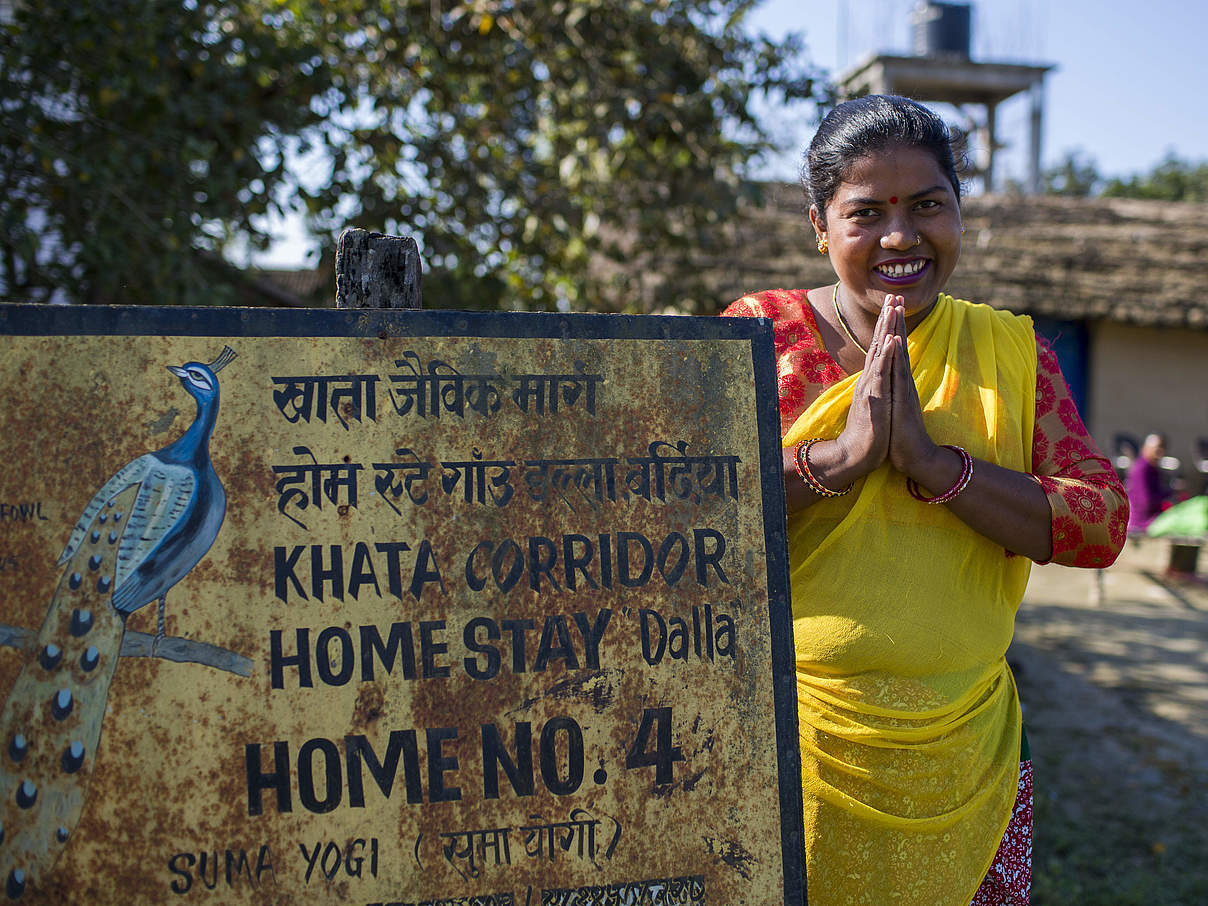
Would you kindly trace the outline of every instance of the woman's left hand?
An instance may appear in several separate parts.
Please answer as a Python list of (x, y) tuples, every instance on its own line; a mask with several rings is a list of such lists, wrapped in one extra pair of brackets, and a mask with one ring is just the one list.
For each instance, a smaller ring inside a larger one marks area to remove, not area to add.
[[(1051, 509), (1045, 492), (1032, 476), (977, 459), (975, 473), (963, 492), (946, 504), (950, 511), (977, 532), (1016, 553), (1044, 563), (1051, 555)], [(894, 468), (935, 496), (951, 488), (961, 477), (964, 461), (958, 453), (934, 442), (927, 432), (909, 361), (904, 310), (898, 298), (887, 332), (892, 339), (890, 440), (888, 457)]]
[(892, 385), (891, 394), (891, 429), (889, 451), (889, 459), (894, 468), (905, 475), (918, 479), (942, 451), (931, 439), (924, 424), (921, 405), (912, 375), (906, 339), (907, 335), (904, 310), (899, 296), (895, 301), (889, 327), (893, 340), (891, 370)]

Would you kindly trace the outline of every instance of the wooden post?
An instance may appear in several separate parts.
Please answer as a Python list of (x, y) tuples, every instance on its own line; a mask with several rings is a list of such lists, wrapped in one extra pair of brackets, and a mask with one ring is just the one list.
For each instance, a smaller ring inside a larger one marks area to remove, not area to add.
[(983, 193), (988, 194), (993, 194), (994, 174), (994, 158), (997, 147), (996, 132), (996, 103), (986, 102), (986, 122), (984, 130), (985, 138), (985, 161), (983, 173)]
[(353, 308), (421, 309), (421, 261), (416, 243), (411, 237), (395, 237), (359, 229), (348, 229), (343, 232), (338, 241), (335, 264), (336, 278), (336, 308)]
[(1043, 178), (1041, 167), (1041, 159), (1044, 98), (1043, 77), (1033, 84), (1030, 90), (1030, 129), (1029, 140), (1028, 193), (1034, 195), (1042, 194)]

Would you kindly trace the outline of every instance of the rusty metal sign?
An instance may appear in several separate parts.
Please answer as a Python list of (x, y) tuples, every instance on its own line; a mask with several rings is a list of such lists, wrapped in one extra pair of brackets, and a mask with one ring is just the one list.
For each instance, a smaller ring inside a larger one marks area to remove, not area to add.
[(94, 309), (0, 306), (0, 379), (6, 395), (0, 438), (0, 884), (12, 900), (37, 903), (494, 904), (801, 904), (805, 899), (800, 790), (772, 344), (766, 323), (724, 319), (403, 312)]

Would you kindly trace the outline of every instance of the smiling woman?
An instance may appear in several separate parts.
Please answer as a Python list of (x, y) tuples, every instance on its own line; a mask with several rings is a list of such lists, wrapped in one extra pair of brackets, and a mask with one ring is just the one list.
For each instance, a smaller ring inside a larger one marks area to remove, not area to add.
[(954, 298), (942, 292), (959, 259), (961, 242), (960, 186), (947, 127), (933, 112), (905, 98), (872, 96), (840, 104), (824, 119), (807, 153), (806, 197), (820, 252), (828, 254), (839, 281), (815, 290), (772, 290), (740, 298), (724, 314), (774, 319), (783, 438), (810, 903), (816, 906), (853, 902), (932, 906), (1025, 905), (1030, 888), (1031, 772), (1015, 683), (1005, 658), (1032, 561), (1103, 567), (1115, 559), (1124, 541), (1128, 505), (1117, 477), (1082, 425), (1052, 351), (1037, 341), (1030, 319)]
[(820, 238), (826, 239), (842, 287), (843, 307), (861, 328), (861, 335), (870, 337), (887, 292), (902, 296), (909, 328), (925, 316), (956, 265), (959, 256), (961, 221), (957, 194), (944, 177), (933, 154), (907, 145), (864, 156), (852, 164), (839, 188), (823, 209), (811, 207), (811, 219)]
[[(887, 293), (900, 294), (909, 330), (927, 315), (958, 262), (961, 236), (960, 185), (947, 129), (939, 119), (918, 104), (883, 105), (876, 99), (851, 103), (848, 116), (828, 116), (812, 142), (808, 158), (810, 217), (821, 247), (827, 247), (838, 277), (835, 321), (852, 325), (857, 347), (866, 351)], [(896, 116), (884, 120), (890, 109)]]

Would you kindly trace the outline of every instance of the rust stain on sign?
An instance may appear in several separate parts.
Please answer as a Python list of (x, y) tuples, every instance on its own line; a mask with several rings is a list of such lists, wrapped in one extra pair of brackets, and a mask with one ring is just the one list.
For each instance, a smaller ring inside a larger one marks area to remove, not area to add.
[(774, 424), (757, 414), (750, 340), (687, 337), (379, 336), (362, 337), (45, 335), (0, 337), (0, 377), (14, 392), (4, 417), (2, 501), (32, 501), (35, 519), (0, 521), (0, 619), (21, 640), (1, 649), (0, 884), (26, 902), (414, 903), (782, 903), (795, 882), (786, 879), (785, 816), (773, 662), (775, 607), (770, 599), (760, 450)]

